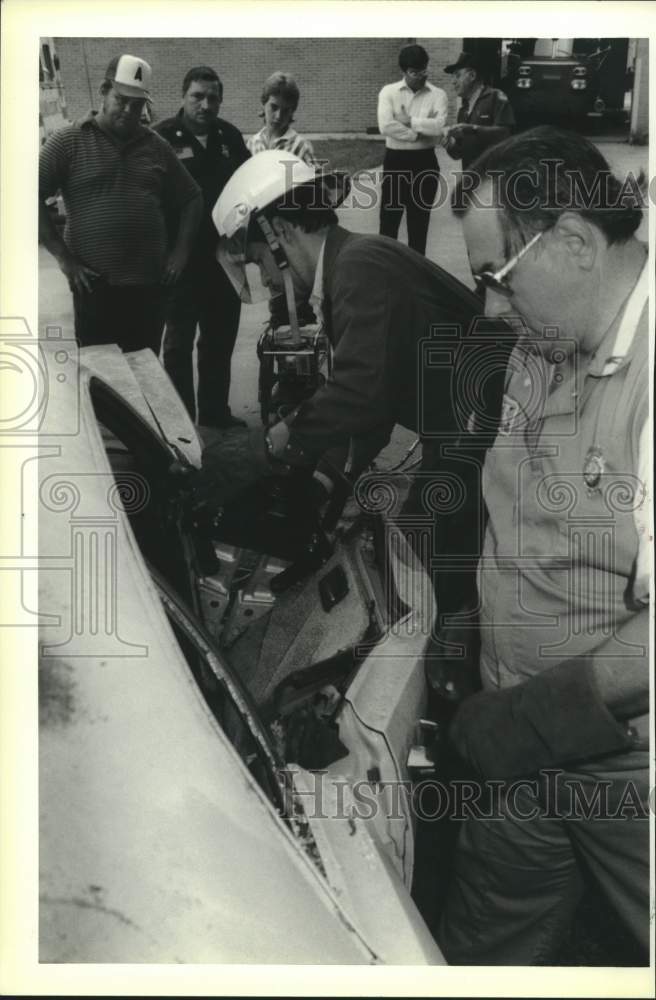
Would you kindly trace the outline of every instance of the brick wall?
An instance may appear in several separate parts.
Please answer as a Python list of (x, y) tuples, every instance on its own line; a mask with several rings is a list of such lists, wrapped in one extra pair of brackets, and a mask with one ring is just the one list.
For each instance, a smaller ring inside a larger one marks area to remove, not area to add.
[(446, 91), (449, 101), (449, 121), (455, 121), (457, 107), (455, 95), (453, 89), (453, 77), (444, 73), (444, 67), (455, 62), (463, 47), (463, 40), (459, 38), (432, 38), (430, 39), (417, 39), (417, 43), (422, 45), (429, 54), (430, 64), (430, 82)]
[[(98, 90), (107, 64), (114, 55), (127, 52), (146, 58), (153, 68), (153, 111), (156, 119), (166, 117), (179, 108), (181, 82), (186, 71), (193, 65), (207, 64), (216, 69), (224, 82), (224, 101), (221, 114), (248, 134), (262, 126), (258, 115), (262, 82), (275, 70), (292, 71), (298, 82), (302, 97), (294, 125), (302, 132), (362, 132), (376, 124), (377, 93), (383, 85), (398, 78), (398, 52), (407, 39), (325, 38), (315, 39), (211, 39), (55, 38), (70, 119), (82, 117), (92, 107), (98, 107)], [(442, 68), (456, 56), (461, 47), (460, 39), (429, 39), (420, 41), (431, 55), (431, 81), (447, 90), (455, 116), (455, 104), (448, 78)]]

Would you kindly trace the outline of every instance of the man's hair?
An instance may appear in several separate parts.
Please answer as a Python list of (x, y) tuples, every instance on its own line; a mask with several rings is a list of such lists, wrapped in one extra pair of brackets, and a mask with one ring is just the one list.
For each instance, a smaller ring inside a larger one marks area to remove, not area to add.
[(223, 94), (223, 88), (222, 81), (214, 69), (204, 65), (191, 68), (186, 74), (183, 80), (182, 87), (182, 95), (184, 96), (192, 83), (198, 81), (213, 82), (218, 84), (219, 88), (219, 96), (222, 101)]
[(398, 63), (402, 71), (406, 71), (408, 68), (421, 69), (425, 68), (428, 64), (429, 58), (427, 51), (420, 45), (413, 44), (405, 46), (400, 50)]
[[(282, 218), (306, 233), (314, 233), (325, 227), (337, 225), (339, 220), (333, 208), (305, 207), (294, 207), (280, 203), (273, 206), (269, 206), (262, 212), (269, 221), (274, 217)], [(247, 242), (266, 242), (264, 235), (255, 217), (251, 217), (248, 228)]]
[[(338, 224), (338, 218), (332, 203), (330, 192), (324, 187), (324, 183), (330, 184), (329, 180), (322, 183), (301, 185), (290, 190), (281, 198), (263, 210), (264, 215), (268, 220), (278, 217), (286, 220), (306, 233), (314, 233), (325, 227)], [(265, 242), (264, 236), (255, 217), (252, 216), (249, 223), (247, 241), (252, 242)]]
[(100, 92), (103, 96), (107, 94), (113, 85), (118, 64), (121, 57), (119, 56), (114, 56), (110, 61), (106, 69), (104, 78), (100, 87)]
[(294, 111), (297, 109), (300, 98), (300, 92), (297, 84), (293, 76), (288, 73), (277, 71), (267, 78), (264, 84), (261, 101), (264, 105), (271, 96), (278, 96), (291, 106)]
[[(622, 182), (614, 176), (606, 160), (594, 144), (580, 135), (548, 126), (539, 126), (487, 149), (462, 175), (452, 195), (452, 210), (459, 216), (465, 215), (473, 203), (501, 208), (508, 250), (555, 225), (561, 214), (568, 210), (576, 212), (600, 229), (609, 244), (626, 241), (639, 227), (642, 217), (644, 175)], [(491, 182), (492, 199), (478, 197), (476, 192), (484, 182)]]

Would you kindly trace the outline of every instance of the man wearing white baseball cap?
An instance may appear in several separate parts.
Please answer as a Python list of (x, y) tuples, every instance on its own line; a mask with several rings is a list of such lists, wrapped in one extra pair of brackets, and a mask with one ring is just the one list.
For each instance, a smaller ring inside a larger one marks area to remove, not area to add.
[(150, 101), (150, 94), (149, 90), (152, 74), (151, 66), (145, 61), (129, 54), (125, 54), (110, 61), (108, 69), (114, 66), (113, 86), (116, 91), (123, 96)]
[[(76, 337), (81, 345), (116, 343), (125, 351), (149, 347), (158, 354), (162, 336), (166, 286), (176, 282), (186, 264), (202, 212), (201, 190), (163, 139), (141, 123), (145, 103), (150, 102), (151, 68), (145, 60), (128, 53), (110, 60), (100, 91), (102, 101), (100, 111), (53, 133), (42, 147), (40, 158), (39, 228), (41, 241), (56, 258), (73, 292)], [(53, 226), (44, 201), (60, 189), (67, 214), (63, 240)], [(177, 235), (172, 246), (168, 237), (174, 222)]]

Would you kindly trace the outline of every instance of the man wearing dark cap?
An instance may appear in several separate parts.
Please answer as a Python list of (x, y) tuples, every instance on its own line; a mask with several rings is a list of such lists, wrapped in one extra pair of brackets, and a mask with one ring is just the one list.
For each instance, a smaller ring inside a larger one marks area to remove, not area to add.
[[(125, 54), (110, 61), (100, 91), (102, 101), (99, 113), (91, 112), (82, 122), (70, 124), (51, 135), (41, 149), (39, 177), (39, 238), (57, 260), (73, 293), (76, 338), (81, 345), (116, 343), (125, 351), (149, 347), (158, 354), (162, 336), (165, 287), (177, 281), (185, 267), (203, 208), (199, 188), (175, 156), (168, 144), (140, 121), (150, 94), (151, 67), (143, 59)], [(45, 200), (61, 190), (67, 213), (63, 240), (51, 222)], [(177, 219), (177, 236), (170, 242), (166, 223), (169, 217)]]
[[(192, 68), (186, 73), (182, 85), (182, 105), (177, 114), (157, 124), (154, 129), (170, 143), (178, 160), (200, 186), (203, 194), (204, 214), (189, 260), (180, 280), (172, 289), (167, 309), (163, 354), (164, 365), (193, 419), (203, 426), (226, 428), (246, 425), (244, 421), (232, 415), (228, 403), (232, 355), (240, 321), (240, 301), (216, 259), (217, 234), (211, 219), (211, 211), (224, 186), (235, 170), (250, 156), (240, 131), (218, 115), (223, 97), (223, 84), (214, 68), (200, 65)], [(197, 349), (198, 381), (198, 409), (195, 400), (192, 356), (197, 326), (199, 330)]]
[(425, 253), (430, 214), (438, 187), (439, 167), (434, 148), (442, 137), (447, 115), (448, 101), (446, 93), (427, 82), (428, 53), (421, 45), (408, 45), (400, 50), (399, 65), (403, 75), (401, 80), (383, 87), (378, 98), (378, 127), (386, 142), (381, 193), (380, 234), (396, 238), (404, 211), (407, 219), (408, 245), (421, 254)]
[(462, 102), (457, 115), (457, 124), (447, 130), (443, 143), (448, 154), (455, 159), (461, 159), (464, 171), (486, 149), (509, 136), (515, 123), (513, 111), (506, 95), (501, 90), (485, 85), (481, 63), (473, 54), (461, 52), (456, 62), (446, 67), (445, 72), (453, 75), (454, 90)]

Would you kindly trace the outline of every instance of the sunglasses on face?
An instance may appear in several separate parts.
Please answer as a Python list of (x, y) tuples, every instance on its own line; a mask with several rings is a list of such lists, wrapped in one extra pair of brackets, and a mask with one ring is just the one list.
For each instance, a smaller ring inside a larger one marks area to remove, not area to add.
[(515, 255), (501, 268), (495, 272), (485, 271), (473, 274), (477, 293), (482, 294), (488, 289), (507, 298), (512, 297), (513, 291), (508, 281), (508, 275), (521, 259), (543, 234), (539, 232)]

